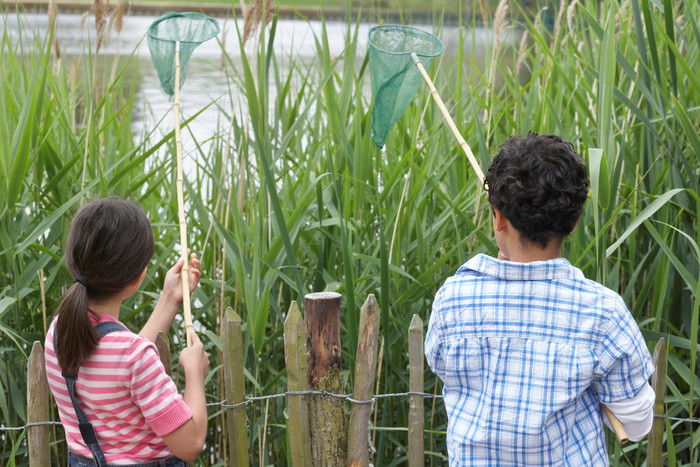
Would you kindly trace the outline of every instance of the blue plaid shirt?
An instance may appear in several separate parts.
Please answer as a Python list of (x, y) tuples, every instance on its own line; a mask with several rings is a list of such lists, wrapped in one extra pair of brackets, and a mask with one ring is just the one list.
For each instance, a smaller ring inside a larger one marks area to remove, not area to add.
[(443, 396), (448, 418), (447, 445), (451, 466), (608, 466), (600, 404), (634, 397), (654, 371), (651, 357), (637, 325), (618, 294), (585, 277), (564, 258), (530, 263), (500, 261), (484, 255), (477, 255), (460, 268), (455, 275), (447, 280), (436, 295), (426, 337), (425, 352), (430, 367), (444, 382)]

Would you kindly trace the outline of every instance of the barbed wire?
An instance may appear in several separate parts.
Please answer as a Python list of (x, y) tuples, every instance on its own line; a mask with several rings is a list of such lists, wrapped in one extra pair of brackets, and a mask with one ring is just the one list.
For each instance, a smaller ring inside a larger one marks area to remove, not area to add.
[[(366, 405), (373, 404), (377, 399), (381, 399), (395, 397), (420, 396), (427, 398), (442, 398), (442, 394), (435, 394), (413, 391), (398, 393), (381, 394), (373, 395), (371, 399), (365, 400), (357, 400), (352, 398), (352, 394), (341, 394), (324, 391), (306, 390), (308, 391), (289, 391), (282, 393), (267, 395), (246, 397), (244, 401), (232, 404), (227, 404), (225, 399), (218, 402), (206, 403), (207, 407), (235, 408), (242, 407), (255, 402), (292, 396), (302, 396), (315, 395), (342, 399), (356, 405)], [(0, 431), (20, 431), (34, 426), (57, 425), (62, 425), (62, 423), (57, 421), (47, 421), (43, 422), (31, 422), (19, 427), (7, 427), (0, 424)], [(663, 414), (654, 414), (654, 418), (660, 418), (678, 422), (682, 422), (700, 424), (700, 419), (684, 418), (674, 417)]]
[(289, 391), (277, 394), (262, 396), (255, 396), (247, 397), (244, 401), (232, 404), (226, 404), (226, 400), (207, 404), (207, 406), (219, 406), (223, 408), (235, 408), (247, 405), (256, 401), (260, 401), (291, 396), (317, 395), (343, 399), (354, 404), (361, 405), (367, 405), (371, 404), (377, 399), (393, 397), (412, 396), (410, 395), (422, 396), (426, 398), (442, 398), (442, 395), (419, 392), (409, 392), (373, 395), (371, 400), (357, 400), (352, 398), (352, 394), (339, 394), (326, 391), (318, 391), (308, 390), (306, 391)]
[(54, 421), (46, 421), (42, 422), (31, 422), (23, 426), (17, 427), (5, 427), (4, 425), (0, 425), (0, 431), (20, 431), (34, 426), (55, 425), (64, 425), (60, 422)]
[(668, 416), (663, 414), (654, 414), (654, 418), (659, 418), (668, 419), (674, 421), (693, 423), (700, 424), (700, 419), (681, 418)]

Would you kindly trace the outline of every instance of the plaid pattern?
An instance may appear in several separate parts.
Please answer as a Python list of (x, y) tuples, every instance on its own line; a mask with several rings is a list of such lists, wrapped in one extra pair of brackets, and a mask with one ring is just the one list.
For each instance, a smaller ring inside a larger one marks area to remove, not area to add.
[(651, 357), (637, 325), (619, 295), (593, 281), (585, 279), (581, 271), (562, 258), (542, 262), (522, 263), (501, 261), (478, 254), (447, 280), (436, 295), (426, 337), (425, 352), (430, 367), (444, 382), (443, 396), (448, 416), (447, 442), (450, 465), (455, 466), (603, 466), (608, 465), (600, 404), (635, 396), (653, 372)]

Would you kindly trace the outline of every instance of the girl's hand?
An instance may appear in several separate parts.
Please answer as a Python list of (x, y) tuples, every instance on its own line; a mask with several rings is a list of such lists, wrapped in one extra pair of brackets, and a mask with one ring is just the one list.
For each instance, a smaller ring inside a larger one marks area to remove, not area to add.
[[(170, 296), (178, 303), (182, 303), (183, 299), (181, 273), (183, 266), (183, 258), (181, 257), (176, 263), (166, 274), (163, 289), (163, 294)], [(191, 258), (188, 264), (189, 272), (189, 289), (191, 295), (197, 286), (201, 276), (201, 263), (197, 258), (195, 253), (191, 253)]]
[(188, 462), (195, 462), (202, 450), (205, 442), (207, 430), (207, 410), (204, 386), (204, 380), (209, 370), (209, 356), (204, 350), (203, 345), (194, 331), (189, 334), (192, 346), (181, 351), (179, 358), (179, 362), (185, 373), (185, 391), (183, 397), (184, 401), (193, 413), (192, 418), (170, 433), (163, 436), (163, 440), (176, 456)]
[(186, 378), (193, 378), (198, 381), (203, 381), (209, 371), (210, 362), (209, 361), (209, 356), (204, 350), (204, 346), (195, 332), (191, 330), (190, 335), (192, 344), (191, 347), (183, 349), (179, 355), (179, 363), (185, 373)]
[[(139, 334), (155, 343), (159, 331), (167, 334), (171, 326), (179, 308), (183, 301), (181, 274), (183, 267), (183, 260), (182, 256), (177, 262), (166, 274), (162, 292), (154, 309), (149, 319)], [(192, 293), (198, 284), (201, 274), (200, 269), (201, 265), (195, 254), (192, 254), (189, 263), (189, 285), (190, 293)]]

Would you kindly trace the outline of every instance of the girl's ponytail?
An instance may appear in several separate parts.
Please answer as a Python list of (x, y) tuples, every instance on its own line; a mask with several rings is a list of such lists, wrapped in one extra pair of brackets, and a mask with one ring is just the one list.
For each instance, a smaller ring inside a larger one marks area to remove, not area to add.
[(97, 346), (99, 338), (91, 320), (90, 302), (98, 303), (120, 292), (139, 278), (151, 259), (154, 249), (153, 231), (146, 215), (134, 204), (124, 200), (113, 198), (95, 200), (81, 208), (73, 219), (67, 240), (65, 254), (66, 266), (75, 279), (59, 306), (54, 345), (60, 366), (65, 374), (75, 373)]
[(75, 374), (80, 366), (89, 356), (98, 344), (99, 338), (93, 326), (89, 316), (90, 312), (88, 306), (88, 291), (86, 286), (76, 280), (66, 293), (57, 310), (58, 317), (56, 325), (56, 333), (54, 337), (54, 346), (59, 364), (63, 372), (67, 374)]

